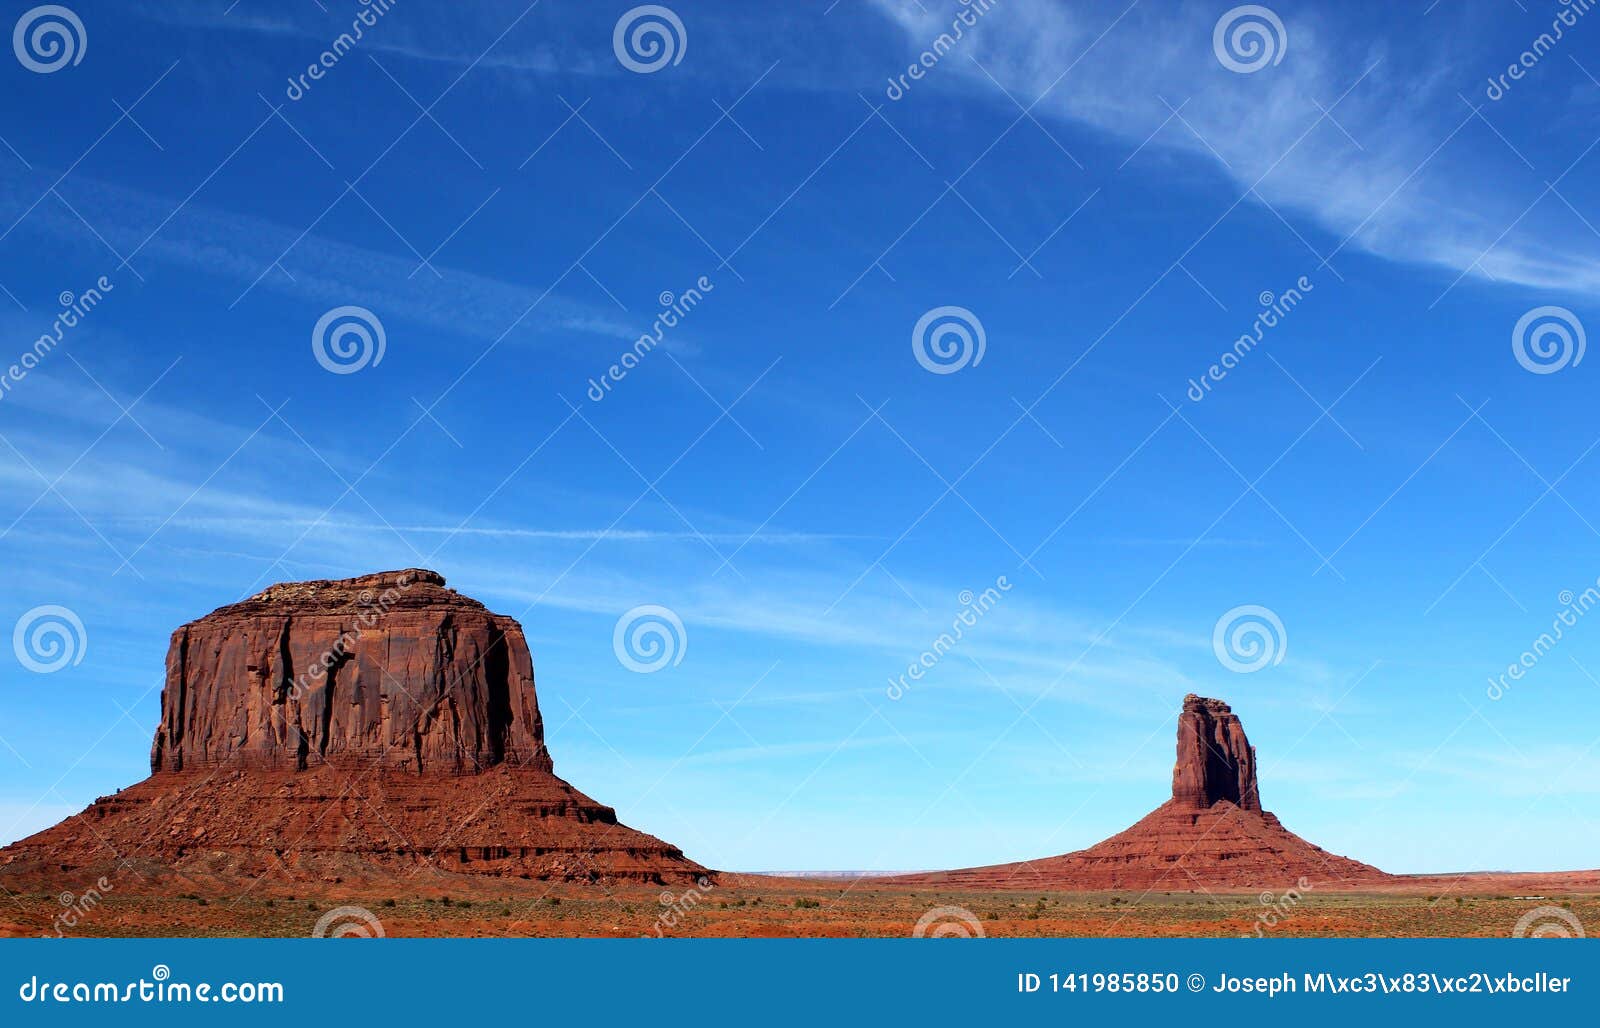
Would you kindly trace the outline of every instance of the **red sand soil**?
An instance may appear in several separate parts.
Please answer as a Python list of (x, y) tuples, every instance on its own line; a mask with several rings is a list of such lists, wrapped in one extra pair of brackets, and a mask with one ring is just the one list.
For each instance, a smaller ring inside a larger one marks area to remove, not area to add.
[(1539, 910), (1540, 923), (1563, 927), (1551, 909), (1561, 909), (1589, 927), (1600, 923), (1600, 879), (1591, 875), (1587, 884), (1554, 882), (1555, 876), (1396, 877), (1378, 890), (1309, 889), (1286, 892), (1189, 891), (1079, 892), (895, 887), (875, 879), (805, 880), (723, 874), (720, 884), (655, 887), (544, 882), (460, 874), (424, 866), (405, 878), (389, 873), (364, 878), (361, 862), (270, 874), (245, 884), (224, 855), (201, 855), (180, 872), (151, 864), (116, 872), (109, 891), (69, 926), (61, 919), (67, 910), (54, 890), (84, 877), (58, 875), (9, 876), (5, 882), (14, 895), (0, 914), (0, 935), (135, 936), (192, 936), (307, 937), (340, 908), (362, 907), (389, 937), (910, 937), (927, 918), (960, 934), (1005, 937), (1315, 936), (1320, 937), (1512, 936), (1523, 919)]

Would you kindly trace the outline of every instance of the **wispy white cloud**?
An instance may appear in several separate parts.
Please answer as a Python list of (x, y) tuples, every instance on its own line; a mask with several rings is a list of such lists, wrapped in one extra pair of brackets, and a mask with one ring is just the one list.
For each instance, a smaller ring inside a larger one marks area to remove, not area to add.
[[(181, 566), (188, 588), (204, 587), (221, 602), (250, 593), (269, 580), (361, 574), (383, 567), (435, 566), (459, 588), (534, 626), (549, 615), (564, 613), (596, 618), (605, 637), (620, 614), (644, 602), (666, 602), (703, 641), (709, 631), (730, 640), (731, 652), (805, 650), (816, 666), (834, 669), (826, 684), (836, 696), (861, 688), (881, 698), (890, 679), (937, 645), (964, 609), (962, 589), (980, 591), (994, 579), (937, 569), (903, 569), (857, 578), (872, 546), (849, 534), (788, 531), (775, 524), (751, 539), (755, 527), (691, 510), (684, 512), (706, 531), (696, 532), (645, 504), (631, 524), (536, 527), (477, 515), (380, 477), (362, 484), (382, 516), (354, 496), (326, 510), (341, 484), (318, 458), (274, 422), (249, 442), (223, 475), (207, 477), (255, 426), (226, 424), (148, 399), (134, 411), (155, 436), (177, 444), (165, 453), (130, 428), (85, 453), (84, 437), (116, 417), (112, 403), (70, 369), (25, 381), (21, 422), (0, 421), (0, 429), (51, 479), (72, 467), (58, 488), (75, 508), (69, 512), (20, 461), (0, 461), (0, 482), (14, 501), (0, 506), (0, 532), (37, 496), (42, 501), (14, 527), (12, 538), (61, 553), (61, 534), (82, 515), (126, 552), (144, 545), (137, 567), (153, 576)], [(1104, 615), (1071, 609), (1021, 576), (914, 691), (957, 705), (1008, 695), (1011, 703), (1067, 702), (1126, 716), (1159, 715), (1216, 669), (1208, 635), (1134, 618), (1109, 630)], [(1331, 676), (1321, 663), (1302, 655), (1279, 687), (1312, 692)], [(710, 574), (718, 560), (708, 549), (742, 547), (738, 573)], [(75, 552), (116, 565), (112, 552), (84, 536)], [(55, 426), (74, 425), (72, 433), (39, 430), (36, 414), (57, 411)], [(313, 481), (318, 488), (285, 491), (281, 483)], [(347, 455), (331, 454), (334, 465), (364, 466)], [(819, 694), (798, 680), (784, 692)], [(614, 510), (591, 496), (577, 506)]]
[[(1566, 292), (1587, 292), (1600, 285), (1600, 241), (1543, 186), (1563, 169), (1529, 171), (1459, 95), (1483, 104), (1478, 77), (1451, 58), (1460, 36), (1434, 40), (1412, 31), (1398, 53), (1381, 37), (1337, 20), (1354, 12), (1313, 12), (1301, 4), (1287, 20), (1289, 44), (1282, 63), (1254, 75), (1225, 70), (1211, 51), (1211, 29), (1222, 7), (1204, 4), (1130, 6), (1120, 2), (1085, 5), (1048, 2), (1003, 5), (990, 12), (929, 76), (927, 89), (959, 88), (1016, 114), (1001, 85), (1026, 105), (1045, 93), (1037, 112), (1085, 126), (1120, 140), (1147, 160), (1162, 150), (1182, 152), (1223, 172), (1249, 204), (1266, 203), (1290, 216), (1308, 216), (1340, 242), (1317, 246), (1324, 257), (1338, 247), (1495, 281)], [(901, 29), (907, 42), (919, 51), (950, 28), (948, 5), (901, 0), (871, 0), (873, 8)], [(1319, 263), (1308, 250), (1308, 268)]]
[[(402, 518), (386, 490), (373, 496), (392, 519), (353, 515), (366, 509), (355, 497), (329, 513), (318, 499), (283, 494), (269, 483), (315, 474), (320, 462), (273, 433), (262, 433), (231, 471), (201, 488), (211, 465), (174, 455), (159, 463), (126, 461), (118, 445), (89, 453), (58, 486), (79, 513), (126, 552), (151, 540), (139, 564), (152, 573), (173, 555), (232, 557), (253, 563), (269, 578), (353, 574), (422, 563), (438, 567), (462, 588), (511, 614), (537, 610), (593, 615), (608, 622), (640, 603), (669, 597), (672, 608), (694, 629), (824, 648), (829, 662), (854, 668), (843, 687), (869, 682), (880, 695), (889, 676), (933, 646), (964, 606), (951, 583), (911, 576), (869, 576), (849, 589), (861, 562), (849, 536), (774, 530), (757, 535), (740, 557), (743, 575), (708, 576), (709, 544), (727, 550), (750, 541), (751, 526), (727, 526), (704, 536), (689, 530), (610, 527), (543, 529), (480, 523), (406, 499)], [(1029, 702), (1043, 695), (1120, 710), (1149, 709), (1188, 688), (1188, 679), (1172, 659), (1150, 654), (1152, 649), (1186, 660), (1201, 650), (1201, 641), (1129, 625), (1102, 639), (1102, 625), (1018, 590), (983, 618), (921, 689), (957, 694), (1002, 691)], [(64, 512), (37, 477), (15, 461), (0, 463), (0, 480), (18, 500), (0, 510), (1, 530), (36, 496), (42, 502), (12, 529), (12, 536), (54, 546)], [(31, 435), (13, 437), (48, 476), (57, 474), (82, 452), (77, 443)], [(232, 444), (249, 429), (212, 425), (202, 435)], [(157, 406), (145, 414), (158, 436), (173, 429)], [(232, 581), (240, 596), (263, 583)], [(641, 546), (651, 555), (647, 563), (636, 559)], [(116, 565), (108, 549), (98, 555)]]
[[(373, 26), (360, 41), (361, 51), (461, 67), (474, 62), (485, 70), (545, 74), (555, 72), (587, 75), (622, 74), (608, 48), (563, 48), (543, 38), (530, 42), (521, 36), (512, 44), (502, 43), (485, 52), (485, 45), (495, 39), (528, 4), (506, 5), (481, 14), (456, 6), (436, 12), (414, 8), (403, 11), (403, 17), (387, 17)], [(308, 61), (331, 43), (338, 33), (348, 31), (351, 24), (343, 11), (330, 11), (327, 18), (318, 18), (315, 11), (299, 11), (297, 17), (251, 12), (235, 7), (226, 11), (213, 5), (178, 2), (152, 6), (138, 11), (141, 16), (176, 27), (217, 32), (276, 37), (306, 47)]]
[[(553, 79), (627, 79), (632, 75), (612, 54), (612, 30), (626, 6), (518, 2), (507, 4), (404, 5), (371, 29), (358, 44), (360, 52), (389, 63), (391, 58), (486, 73), (496, 86), (536, 94), (548, 90)], [(722, 4), (716, 11), (680, 9), (694, 58), (672, 68), (675, 79), (736, 82), (742, 88), (761, 76), (767, 85), (811, 91), (836, 91), (865, 65), (863, 55), (882, 44), (876, 33), (866, 32), (847, 4), (834, 11), (799, 4)], [(210, 4), (170, 0), (129, 12), (179, 29), (229, 35), (248, 34), (273, 41), (287, 72), (297, 72), (349, 25), (344, 13), (333, 6), (323, 15), (312, 9), (273, 14), (248, 14), (241, 5), (226, 13)]]
[(786, 758), (833, 754), (843, 750), (854, 750), (880, 748), (898, 748), (906, 744), (902, 738), (894, 735), (860, 736), (847, 740), (825, 739), (731, 748), (698, 752), (685, 757), (681, 762), (688, 765), (753, 763), (769, 767)]
[[(313, 529), (318, 533), (348, 537), (352, 534), (367, 535), (396, 531), (408, 535), (460, 537), (496, 540), (542, 540), (564, 542), (638, 543), (645, 544), (707, 540), (712, 542), (751, 545), (797, 545), (819, 542), (868, 539), (877, 537), (838, 533), (766, 532), (761, 533), (670, 531), (609, 528), (545, 529), (459, 523), (419, 524), (405, 522), (389, 525), (374, 521), (361, 522), (332, 518), (289, 517), (276, 519), (252, 517), (206, 518), (182, 517), (169, 522), (176, 527), (209, 531), (296, 530)], [(149, 519), (116, 519), (132, 523), (144, 523)]]
[[(309, 302), (318, 310), (351, 303), (369, 307), (386, 319), (404, 319), (453, 335), (524, 342), (555, 332), (631, 343), (643, 327), (626, 324), (607, 311), (535, 288), (452, 268), (441, 258), (432, 263), (440, 274), (420, 270), (418, 259), (353, 245), (294, 227), (193, 202), (173, 216), (182, 201), (77, 175), (72, 182), (72, 204), (85, 220), (136, 267), (158, 262), (222, 281), (240, 297), (261, 289)], [(74, 214), (53, 203), (40, 203), (20, 224), (17, 233), (43, 233), (79, 243), (87, 230)], [(32, 186), (15, 177), (0, 176), (0, 224), (16, 222), (38, 197)], [(107, 252), (106, 269), (114, 283), (129, 283), (131, 276), (116, 270), (117, 259)], [(360, 200), (348, 195), (341, 202), (361, 206)]]

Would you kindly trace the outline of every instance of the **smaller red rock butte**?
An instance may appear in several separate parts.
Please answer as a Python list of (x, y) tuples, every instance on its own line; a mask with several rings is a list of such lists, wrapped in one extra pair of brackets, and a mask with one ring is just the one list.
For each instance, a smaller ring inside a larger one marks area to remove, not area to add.
[(1236, 715), (1225, 702), (1189, 694), (1179, 716), (1171, 798), (1128, 829), (1085, 850), (1037, 860), (890, 879), (898, 884), (1005, 889), (1109, 890), (1114, 889), (1163, 890), (1289, 888), (1307, 884), (1345, 885), (1389, 881), (1392, 877), (1371, 866), (1327, 852), (1285, 829), (1275, 815), (1261, 809), (1255, 754)]
[(1205, 810), (1220, 801), (1228, 801), (1246, 810), (1261, 811), (1255, 763), (1255, 751), (1246, 738), (1242, 724), (1225, 702), (1188, 694), (1179, 721), (1177, 758), (1173, 775), (1172, 799), (1175, 804)]
[(433, 870), (556, 880), (690, 881), (709, 873), (675, 847), (618, 823), (614, 809), (600, 805), (554, 774), (535, 691), (533, 663), (520, 624), (447, 587), (436, 572), (414, 569), (348, 579), (282, 584), (181, 627), (173, 634), (149, 779), (97, 801), (86, 811), (4, 850), (6, 864), (33, 862), (59, 869), (143, 859), (202, 874), (379, 877)]

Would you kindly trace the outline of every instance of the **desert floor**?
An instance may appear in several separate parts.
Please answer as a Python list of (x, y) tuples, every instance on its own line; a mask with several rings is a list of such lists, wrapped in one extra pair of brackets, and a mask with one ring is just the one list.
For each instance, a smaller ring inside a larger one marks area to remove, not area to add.
[[(723, 884), (604, 887), (427, 875), (398, 887), (373, 882), (255, 883), (242, 893), (190, 883), (190, 891), (150, 891), (115, 889), (84, 910), (82, 898), (5, 883), (10, 899), (0, 899), (0, 936), (94, 936), (303, 937), (313, 934), (319, 920), (345, 906), (368, 910), (389, 937), (908, 937), (926, 915), (930, 934), (982, 934), (987, 937), (1166, 936), (1382, 937), (1511, 936), (1521, 918), (1540, 908), (1564, 908), (1583, 925), (1600, 925), (1600, 888), (1586, 881), (1574, 887), (1537, 888), (1537, 877), (1508, 876), (1418, 878), (1383, 891), (1341, 892), (1313, 889), (1299, 893), (1103, 892), (910, 891), (867, 878), (850, 881), (723, 876)], [(371, 933), (370, 923), (345, 915), (331, 922)]]

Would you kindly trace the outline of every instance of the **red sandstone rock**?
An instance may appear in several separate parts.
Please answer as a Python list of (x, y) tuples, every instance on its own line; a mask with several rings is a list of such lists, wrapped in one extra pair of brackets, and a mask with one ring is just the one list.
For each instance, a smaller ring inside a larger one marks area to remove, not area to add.
[(1179, 718), (1177, 759), (1173, 775), (1173, 802), (1184, 807), (1207, 809), (1220, 800), (1228, 800), (1243, 809), (1260, 811), (1254, 749), (1247, 740), (1241, 722), (1226, 703), (1189, 694)]
[(346, 580), (283, 584), (178, 629), (172, 637), (159, 727), (152, 747), (152, 772), (224, 766), (302, 770), (319, 763), (400, 768), (418, 772), (472, 772), (503, 764), (551, 770), (535, 693), (531, 658), (519, 624), (448, 588), (437, 573), (413, 569)]
[(355, 866), (380, 875), (423, 866), (469, 873), (575, 880), (683, 881), (708, 874), (674, 847), (618, 823), (616, 815), (554, 775), (535, 692), (532, 660), (519, 624), (452, 590), (432, 571), (412, 570), (345, 580), (282, 584), (178, 629), (173, 636), (149, 779), (93, 804), (85, 812), (5, 850), (5, 862), (46, 862), (61, 869), (146, 858), (174, 866), (225, 867), (237, 874), (323, 874)]
[(1370, 866), (1325, 851), (1285, 829), (1275, 815), (1261, 810), (1254, 752), (1240, 722), (1225, 702), (1190, 695), (1185, 698), (1179, 724), (1172, 798), (1126, 830), (1087, 849), (1038, 860), (897, 878), (894, 883), (945, 887), (1082, 890), (1127, 889), (1172, 891), (1340, 886), (1386, 882), (1392, 877)]

